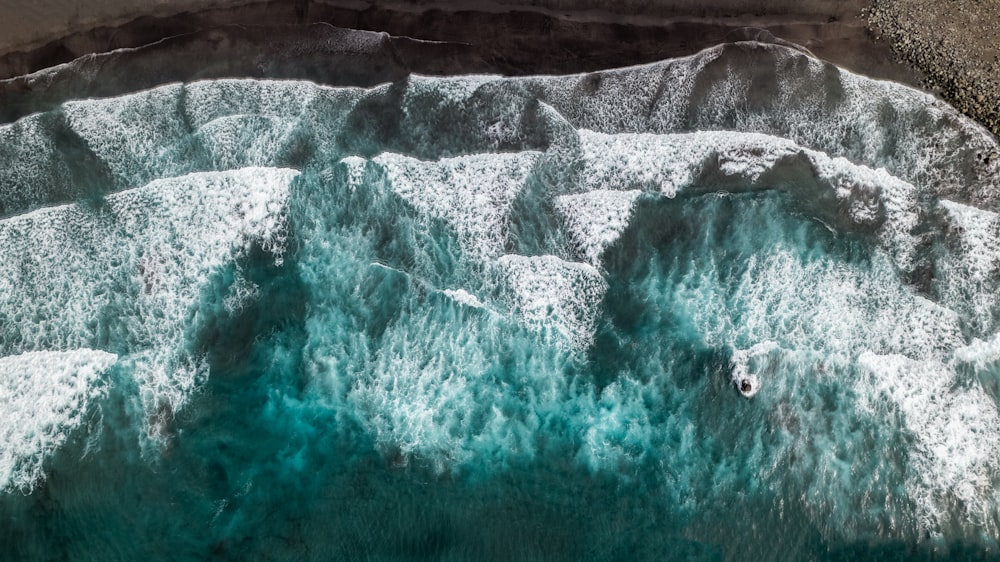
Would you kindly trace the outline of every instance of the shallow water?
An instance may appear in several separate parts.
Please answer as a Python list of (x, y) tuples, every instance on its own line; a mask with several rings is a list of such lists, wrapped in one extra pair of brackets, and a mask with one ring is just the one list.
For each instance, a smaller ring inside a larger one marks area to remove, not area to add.
[[(76, 101), (0, 128), (0, 254), (0, 404), (6, 418), (0, 441), (0, 541), (14, 559), (553, 560), (960, 559), (997, 556), (1000, 368), (1000, 226), (997, 163), (982, 159), (996, 140), (940, 102), (902, 86), (863, 79), (781, 47), (741, 43), (654, 65), (581, 76), (412, 78), (368, 89), (326, 87), (304, 82), (226, 80), (170, 85), (118, 98)], [(756, 394), (746, 399), (736, 388), (745, 379)]]

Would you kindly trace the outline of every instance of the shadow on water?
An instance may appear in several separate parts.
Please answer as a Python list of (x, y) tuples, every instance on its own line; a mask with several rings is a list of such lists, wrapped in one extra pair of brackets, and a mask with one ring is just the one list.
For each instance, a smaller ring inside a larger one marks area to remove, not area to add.
[[(762, 462), (747, 453), (758, 437), (766, 449), (782, 431), (795, 433), (797, 424), (771, 415), (765, 396), (752, 403), (738, 396), (729, 379), (731, 349), (709, 343), (668, 290), (688, 273), (711, 264), (721, 286), (734, 286), (747, 270), (748, 255), (792, 231), (815, 245), (801, 252), (838, 252), (851, 259), (852, 244), (826, 236), (824, 228), (786, 210), (783, 193), (641, 200), (630, 227), (607, 253), (604, 264), (609, 285), (596, 341), (587, 358), (597, 396), (627, 378), (645, 387), (654, 446), (599, 472), (574, 459), (580, 444), (568, 425), (541, 428), (537, 456), (506, 461), (484, 460), (450, 471), (378, 446), (349, 404), (311, 388), (303, 355), (310, 328), (310, 294), (294, 246), (280, 265), (259, 246), (215, 274), (202, 293), (189, 351), (207, 358), (212, 376), (171, 424), (169, 444), (151, 453), (136, 443), (136, 409), (124, 399), (138, 391), (124, 381), (92, 415), (101, 429), (95, 447), (80, 436), (46, 462), (47, 481), (30, 495), (0, 495), (0, 542), (15, 559), (117, 560), (591, 560), (595, 561), (812, 559), (817, 560), (980, 560), (997, 553), (966, 542), (927, 548), (900, 543), (829, 544), (804, 508), (781, 500), (802, 497), (798, 482), (774, 486), (757, 476)], [(415, 262), (447, 279), (455, 274), (450, 258), (421, 257), (417, 234), (441, 244), (456, 244), (437, 229), (401, 237), (413, 217), (405, 212), (383, 212), (391, 197), (350, 196), (344, 192), (318, 192), (331, 186), (297, 183), (292, 206), (335, 200), (338, 210), (323, 214), (329, 231), (366, 229), (367, 254), (360, 250), (344, 262), (320, 265), (362, 271), (357, 277), (316, 276), (332, 294), (330, 306), (358, 320), (349, 326), (375, 348), (416, 299)], [(816, 401), (814, 411), (836, 413), (839, 395), (822, 389), (800, 401)], [(377, 130), (354, 149), (366, 154), (399, 131)], [(376, 121), (384, 99), (356, 113), (355, 128)], [(775, 209), (784, 212), (770, 233), (767, 219)], [(248, 298), (230, 299), (242, 287)]]
[(192, 352), (197, 356), (204, 355), (207, 359), (210, 372), (219, 374), (216, 378), (239, 378), (260, 369), (267, 359), (260, 356), (270, 348), (260, 344), (275, 334), (285, 336), (300, 330), (304, 319), (306, 302), (305, 288), (295, 273), (292, 259), (275, 264), (274, 256), (254, 243), (244, 257), (218, 272), (206, 285), (199, 300), (199, 316), (205, 320), (198, 328), (198, 333), (191, 338)]

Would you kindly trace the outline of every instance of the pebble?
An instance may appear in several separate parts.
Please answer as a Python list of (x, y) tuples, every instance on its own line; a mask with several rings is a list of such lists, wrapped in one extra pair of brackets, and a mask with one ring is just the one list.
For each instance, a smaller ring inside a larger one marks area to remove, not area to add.
[[(1000, 13), (994, 13), (988, 3), (981, 3), (977, 0), (953, 0), (947, 4), (929, 0), (873, 0), (869, 8), (863, 13), (873, 34), (891, 43), (894, 50), (901, 59), (925, 74), (928, 89), (936, 92), (960, 111), (983, 124), (996, 135), (1000, 136), (1000, 86), (992, 79), (994, 72), (982, 55), (984, 49), (995, 49), (995, 28), (1000, 27)], [(969, 14), (966, 18), (953, 17), (958, 12)]]

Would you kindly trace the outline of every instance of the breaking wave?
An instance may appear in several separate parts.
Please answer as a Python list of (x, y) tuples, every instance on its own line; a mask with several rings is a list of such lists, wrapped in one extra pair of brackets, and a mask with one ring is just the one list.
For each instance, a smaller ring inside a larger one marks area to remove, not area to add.
[(223, 80), (167, 85), (117, 98), (73, 101), (0, 128), (0, 409), (4, 417), (0, 454), (0, 511), (11, 524), (0, 535), (24, 559), (59, 545), (67, 558), (154, 556), (164, 535), (186, 556), (342, 558), (657, 559), (669, 553), (700, 559), (758, 559), (782, 552), (793, 558), (821, 558), (864, 545), (961, 545), (995, 554), (1000, 526), (1000, 161), (996, 139), (944, 103), (903, 86), (859, 77), (786, 47), (738, 42), (662, 63), (574, 76), (411, 78), (367, 89), (267, 80)]

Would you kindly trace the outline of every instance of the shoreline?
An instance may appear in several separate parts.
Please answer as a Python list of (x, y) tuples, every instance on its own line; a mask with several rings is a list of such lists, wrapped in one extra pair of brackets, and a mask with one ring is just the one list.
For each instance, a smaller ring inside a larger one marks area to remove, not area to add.
[[(335, 27), (386, 33), (395, 38), (452, 44), (444, 61), (436, 66), (441, 73), (489, 72), (510, 75), (578, 73), (645, 63), (690, 55), (716, 44), (745, 40), (796, 44), (818, 57), (857, 74), (902, 83), (935, 94), (1000, 137), (1000, 50), (994, 29), (1000, 29), (1000, 10), (969, 0), (957, 0), (944, 8), (926, 0), (829, 0), (783, 1), (725, 0), (706, 7), (689, 0), (653, 1), (628, 0), (616, 5), (599, 4), (596, 0), (580, 0), (570, 10), (556, 0), (435, 0), (395, 0), (376, 2), (361, 0), (229, 0), (206, 7), (204, 0), (139, 5), (136, 0), (102, 0), (94, 4), (94, 14), (48, 13), (69, 0), (0, 0), (0, 21), (15, 22), (0, 27), (0, 73), (5, 92), (11, 91), (10, 80), (90, 55), (153, 47), (159, 42), (215, 33), (221, 36), (217, 49), (224, 49), (234, 27), (259, 28), (262, 21), (288, 35), (289, 27), (328, 24)], [(241, 47), (252, 52), (253, 44)]]
[(473, 12), (497, 14), (508, 12), (531, 12), (580, 23), (608, 23), (645, 26), (667, 24), (676, 18), (727, 19), (739, 18), (751, 25), (755, 19), (820, 22), (829, 20), (856, 19), (867, 0), (717, 0), (709, 6), (696, 0), (623, 0), (610, 4), (603, 0), (447, 0), (218, 0), (90, 0), (84, 13), (73, 0), (0, 0), (0, 54), (37, 49), (52, 41), (91, 31), (100, 27), (118, 28), (141, 17), (177, 18), (193, 14), (227, 14), (215, 23), (260, 23), (260, 19), (246, 19), (240, 14), (265, 11), (275, 17), (293, 18), (273, 23), (310, 23), (324, 10), (339, 8), (356, 12), (375, 11), (391, 11), (415, 14)]
[[(219, 8), (180, 11), (167, 15), (149, 14), (80, 30), (70, 26), (27, 44), (0, 40), (0, 79), (20, 76), (88, 55), (124, 48), (138, 48), (163, 39), (229, 25), (303, 25), (319, 23), (416, 39), (469, 44), (501, 63), (505, 74), (570, 73), (643, 63), (693, 54), (714, 44), (755, 38), (760, 33), (803, 46), (817, 56), (856, 73), (918, 86), (924, 77), (892, 59), (888, 43), (874, 39), (859, 16), (865, 0), (842, 2), (816, 0), (785, 6), (780, 2), (768, 7), (746, 0), (728, 0), (708, 9), (695, 9), (680, 0), (669, 3), (627, 3), (614, 9), (600, 9), (581, 1), (573, 10), (558, 9), (553, 0), (527, 0), (514, 5), (492, 0), (368, 3), (359, 0), (323, 1), (279, 0), (263, 4), (234, 2)], [(0, 0), (0, 11), (5, 9), (24, 0)], [(129, 0), (115, 0), (124, 8)], [(195, 6), (194, 0), (179, 5)]]
[(865, 14), (867, 22), (876, 34), (891, 45), (895, 55), (925, 76), (922, 86), (938, 95), (964, 114), (982, 124), (1000, 138), (1000, 4), (993, 2), (961, 1), (942, 3), (924, 0), (874, 0)]

